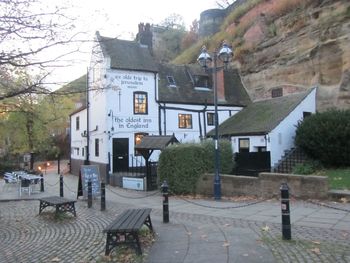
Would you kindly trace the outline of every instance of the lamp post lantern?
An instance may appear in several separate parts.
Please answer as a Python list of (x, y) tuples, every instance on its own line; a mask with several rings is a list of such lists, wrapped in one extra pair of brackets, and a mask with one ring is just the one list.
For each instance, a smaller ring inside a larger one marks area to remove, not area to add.
[[(220, 170), (220, 162), (218, 136), (218, 109), (217, 86), (217, 72), (222, 69), (227, 67), (227, 65), (231, 60), (233, 56), (233, 52), (232, 51), (225, 42), (224, 42), (219, 52), (215, 51), (213, 53), (213, 59), (208, 53), (204, 45), (201, 52), (197, 60), (200, 65), (207, 71), (208, 70), (213, 72), (213, 78), (214, 100), (214, 117), (215, 133), (214, 137), (215, 155), (215, 165), (214, 186), (214, 196), (215, 200), (221, 200), (221, 182), (219, 170)], [(224, 66), (222, 67), (218, 67), (217, 62), (218, 57), (223, 62)], [(207, 65), (213, 61), (213, 67), (211, 68)]]

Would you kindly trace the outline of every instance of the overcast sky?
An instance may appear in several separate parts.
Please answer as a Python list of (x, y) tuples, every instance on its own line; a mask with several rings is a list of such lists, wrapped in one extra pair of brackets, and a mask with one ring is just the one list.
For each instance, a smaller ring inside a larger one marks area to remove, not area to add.
[[(93, 39), (94, 35), (97, 30), (104, 36), (113, 37), (117, 37), (120, 39), (132, 40), (136, 36), (138, 29), (138, 24), (141, 22), (145, 23), (158, 24), (168, 17), (173, 14), (177, 14), (183, 17), (187, 30), (195, 19), (199, 20), (201, 11), (213, 8), (219, 8), (215, 0), (178, 0), (174, 1), (160, 0), (88, 0), (59, 0), (61, 1), (48, 0), (47, 4), (52, 2), (52, 4), (63, 4), (59, 1), (69, 3), (68, 13), (72, 17), (76, 18), (76, 26), (86, 33), (88, 38)], [(89, 51), (89, 47), (85, 46), (85, 52), (68, 57), (75, 61), (74, 65), (56, 70), (52, 81), (56, 79), (60, 82), (69, 82), (85, 74), (90, 56)]]

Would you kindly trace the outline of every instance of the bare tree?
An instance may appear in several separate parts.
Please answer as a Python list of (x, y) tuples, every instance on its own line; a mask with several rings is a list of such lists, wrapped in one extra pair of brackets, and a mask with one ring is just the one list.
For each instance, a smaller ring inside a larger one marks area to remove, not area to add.
[(39, 0), (0, 0), (0, 43), (1, 47), (0, 58), (0, 65), (10, 65), (16, 67), (25, 67), (33, 65), (45, 66), (49, 63), (54, 61), (66, 54), (56, 54), (48, 58), (38, 59), (38, 55), (53, 47), (65, 45), (76, 40), (77, 34), (67, 35), (67, 31), (70, 33), (74, 31), (74, 19), (70, 18), (65, 15), (66, 8), (59, 7), (45, 4)]
[[(50, 91), (43, 88), (45, 85), (44, 80), (55, 67), (63, 67), (62, 62), (66, 56), (75, 52), (79, 52), (79, 45), (86, 41), (83, 36), (84, 32), (78, 32), (75, 27), (75, 20), (67, 15), (70, 7), (67, 3), (63, 7), (44, 0), (0, 0), (0, 101), (9, 98), (17, 96), (21, 94), (38, 92), (47, 93)], [(24, 72), (31, 75), (42, 75), (31, 85), (24, 87), (19, 86), (12, 80)]]

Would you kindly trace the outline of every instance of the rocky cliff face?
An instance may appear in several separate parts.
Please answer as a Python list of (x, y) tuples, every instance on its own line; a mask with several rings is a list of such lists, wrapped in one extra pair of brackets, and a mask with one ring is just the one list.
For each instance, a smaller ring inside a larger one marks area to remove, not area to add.
[(270, 97), (272, 89), (283, 88), (283, 94), (306, 90), (318, 85), (318, 96), (317, 107), (320, 112), (333, 107), (345, 109), (350, 109), (350, 1), (346, 0), (313, 0), (308, 6), (301, 6), (281, 17), (272, 20), (268, 13), (279, 4), (281, 0), (266, 0), (245, 14), (240, 20), (244, 21), (245, 16), (253, 16), (257, 17), (243, 35), (244, 43), (249, 43), (249, 49), (240, 55), (237, 65), (240, 69), (243, 81), (252, 99), (255, 100)]

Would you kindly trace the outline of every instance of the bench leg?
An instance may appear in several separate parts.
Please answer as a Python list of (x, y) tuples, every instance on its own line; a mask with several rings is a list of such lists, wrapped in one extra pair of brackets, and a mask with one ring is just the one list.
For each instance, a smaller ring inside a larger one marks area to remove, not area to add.
[[(119, 243), (120, 244), (124, 244), (130, 247), (133, 247), (138, 255), (141, 255), (142, 253), (139, 237), (137, 232), (125, 233), (111, 233), (107, 232), (106, 243), (105, 250), (105, 254), (107, 257), (111, 253), (112, 249), (117, 248)], [(122, 236), (123, 241), (120, 240), (120, 236)]]
[(151, 232), (153, 232), (153, 228), (150, 215), (146, 218), (146, 219), (144, 224), (148, 227)]
[(64, 212), (68, 212), (72, 213), (76, 218), (75, 204), (74, 202), (70, 202), (72, 203), (58, 204), (56, 206), (56, 213), (60, 212), (58, 211)]
[(42, 201), (40, 201), (39, 213), (40, 215), (42, 211), (48, 206), (50, 205), (46, 202)]
[(72, 206), (72, 211), (71, 211), (73, 214), (75, 218), (76, 216), (75, 203), (73, 203)]
[(117, 235), (118, 234), (113, 233), (109, 233), (108, 231), (107, 235), (106, 240), (105, 255), (108, 256), (109, 256), (110, 253), (113, 248), (117, 247), (118, 243), (118, 239), (119, 239)]
[(141, 256), (142, 252), (139, 239), (138, 234), (137, 232), (133, 232), (132, 235), (134, 237), (135, 245), (136, 252), (139, 256), (140, 254)]

